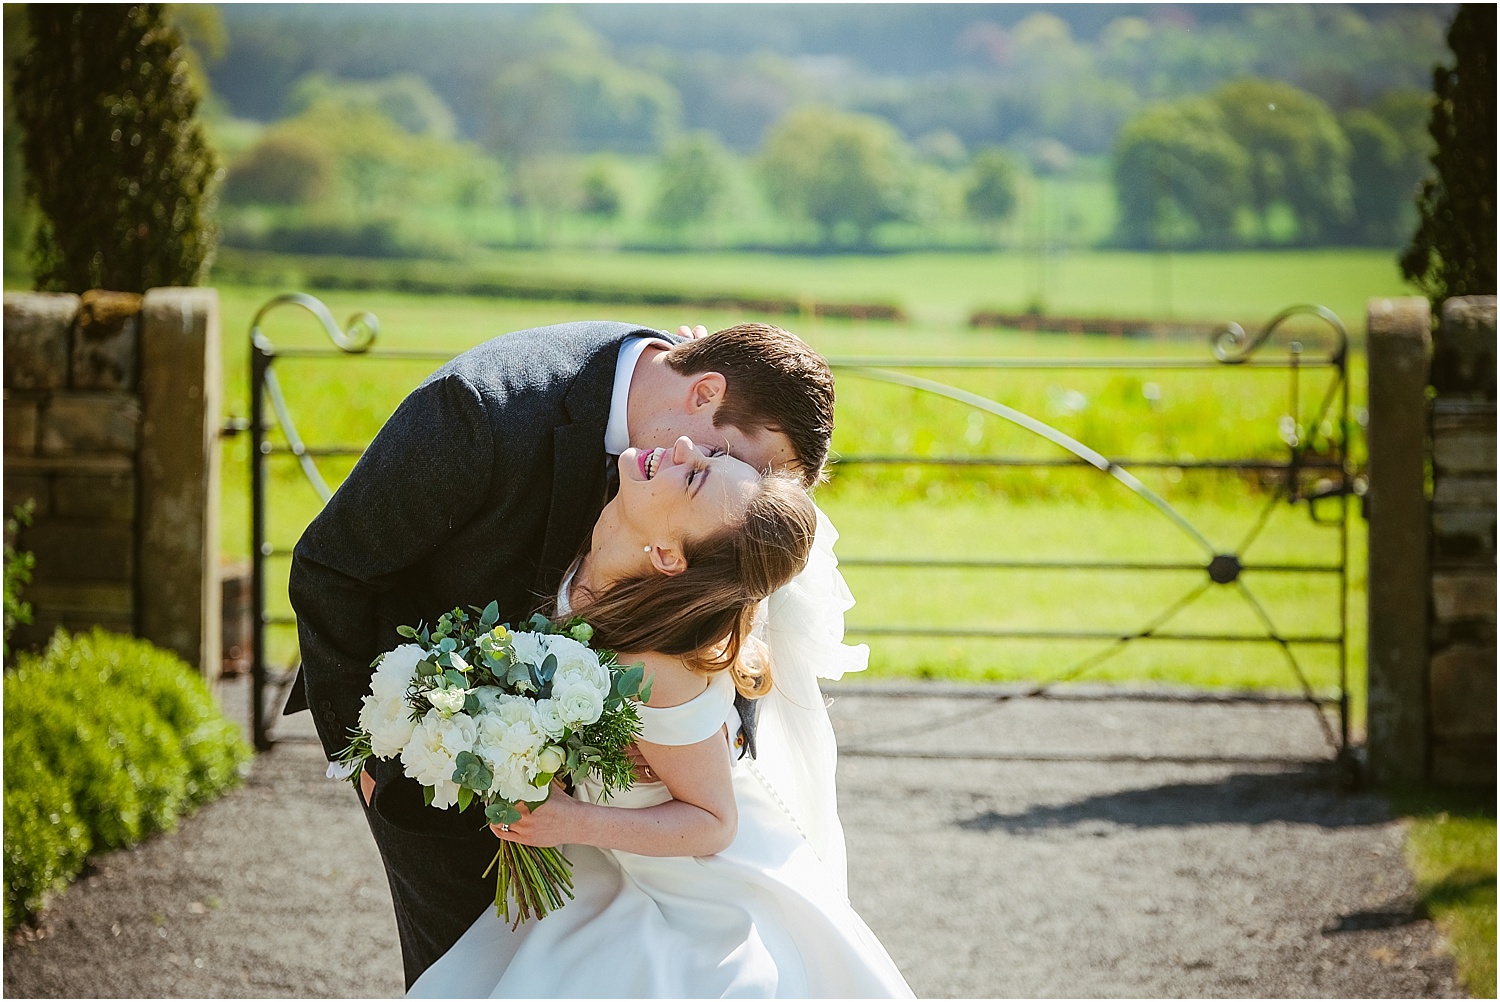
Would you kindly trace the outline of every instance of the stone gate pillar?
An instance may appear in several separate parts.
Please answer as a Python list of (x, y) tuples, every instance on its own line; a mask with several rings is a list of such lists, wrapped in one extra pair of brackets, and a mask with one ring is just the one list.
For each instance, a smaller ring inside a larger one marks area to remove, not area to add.
[(1422, 782), (1428, 772), (1428, 505), (1426, 490), (1428, 356), (1430, 351), (1430, 307), (1424, 298), (1370, 299), (1367, 312), (1369, 387), (1368, 735), (1366, 744), (1370, 774), (1376, 782)]

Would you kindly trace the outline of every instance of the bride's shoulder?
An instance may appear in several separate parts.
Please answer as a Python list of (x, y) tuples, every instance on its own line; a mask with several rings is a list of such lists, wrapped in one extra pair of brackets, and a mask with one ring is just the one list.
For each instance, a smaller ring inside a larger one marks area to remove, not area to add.
[(644, 661), (647, 678), (651, 679), (650, 698), (645, 705), (656, 708), (676, 706), (687, 702), (699, 695), (708, 687), (708, 679), (689, 670), (678, 657), (650, 652), (620, 657), (620, 663), (627, 665)]

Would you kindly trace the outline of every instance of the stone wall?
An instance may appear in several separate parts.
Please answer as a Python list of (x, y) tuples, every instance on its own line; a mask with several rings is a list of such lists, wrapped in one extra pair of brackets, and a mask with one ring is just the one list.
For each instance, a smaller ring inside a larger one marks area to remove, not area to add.
[(1369, 684), (1367, 753), (1371, 777), (1380, 783), (1493, 784), (1496, 777), (1496, 300), (1493, 296), (1449, 299), (1434, 331), (1426, 299), (1371, 300), (1369, 306)]
[(33, 583), (23, 593), (33, 607), (33, 625), (20, 627), (13, 639), (18, 647), (38, 646), (59, 626), (77, 630), (95, 625), (141, 636), (174, 651), (212, 676), (219, 667), (219, 600), (217, 579), (218, 427), (221, 416), (217, 293), (200, 289), (154, 289), (144, 296), (96, 291), (83, 294), (6, 293), (4, 299), (4, 502), (7, 512), (29, 499), (36, 505), (32, 526), (23, 530), (18, 544), (36, 555)]
[(1431, 380), (1434, 393), (1431, 410), (1432, 496), (1430, 514), (1430, 567), (1429, 698), (1431, 779), (1446, 783), (1494, 782), (1496, 774), (1496, 298), (1491, 296), (1449, 299), (1445, 304), (1434, 340)]

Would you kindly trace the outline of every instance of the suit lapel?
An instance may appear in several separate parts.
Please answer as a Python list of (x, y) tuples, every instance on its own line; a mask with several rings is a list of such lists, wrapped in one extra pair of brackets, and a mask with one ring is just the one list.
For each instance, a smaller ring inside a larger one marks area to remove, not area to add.
[(548, 598), (579, 551), (605, 501), (605, 455), (603, 451), (604, 430), (607, 421), (617, 350), (602, 350), (591, 359), (570, 388), (563, 402), (564, 419), (553, 429), (553, 477), (549, 513), (535, 587), (536, 594)]

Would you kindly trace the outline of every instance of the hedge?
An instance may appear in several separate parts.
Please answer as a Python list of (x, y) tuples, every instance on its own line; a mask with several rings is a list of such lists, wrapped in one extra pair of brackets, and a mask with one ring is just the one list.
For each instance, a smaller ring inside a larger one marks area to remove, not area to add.
[(4, 918), (6, 930), (39, 912), (48, 893), (78, 875), (88, 854), (132, 845), (154, 832), (172, 829), (179, 817), (237, 783), (252, 754), (235, 726), (223, 717), (207, 686), (186, 663), (146, 642), (97, 629), (87, 634), (57, 633), (41, 656), (22, 654), (4, 676)]

